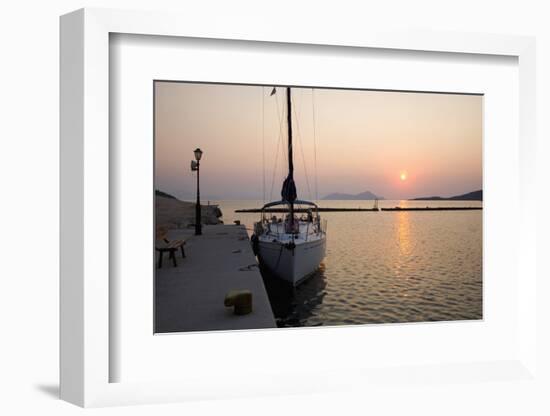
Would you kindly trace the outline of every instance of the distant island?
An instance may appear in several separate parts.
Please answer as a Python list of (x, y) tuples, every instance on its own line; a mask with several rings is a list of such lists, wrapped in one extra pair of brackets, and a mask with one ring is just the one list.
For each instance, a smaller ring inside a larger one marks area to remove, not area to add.
[(483, 190), (479, 190), (456, 196), (448, 197), (435, 196), (425, 197), (414, 198), (411, 200), (449, 200), (472, 201), (483, 201)]
[(329, 194), (322, 198), (324, 200), (377, 200), (375, 199), (381, 200), (385, 199), (381, 196), (378, 196), (373, 193), (369, 191), (366, 191), (361, 193), (355, 194), (337, 193), (333, 193)]

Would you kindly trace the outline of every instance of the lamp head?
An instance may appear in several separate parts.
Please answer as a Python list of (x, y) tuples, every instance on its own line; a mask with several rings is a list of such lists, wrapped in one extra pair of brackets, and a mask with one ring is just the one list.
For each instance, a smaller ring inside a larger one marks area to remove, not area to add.
[(201, 149), (199, 148), (198, 148), (194, 150), (195, 159), (198, 161), (200, 161), (203, 153)]

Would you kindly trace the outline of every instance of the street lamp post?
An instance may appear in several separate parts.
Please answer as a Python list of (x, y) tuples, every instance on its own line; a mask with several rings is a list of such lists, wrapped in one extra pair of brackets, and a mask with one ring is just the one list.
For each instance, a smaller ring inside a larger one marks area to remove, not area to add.
[(194, 149), (195, 160), (197, 161), (192, 161), (191, 166), (192, 171), (197, 171), (197, 192), (196, 207), (195, 230), (195, 235), (202, 235), (201, 215), (200, 194), (200, 161), (203, 152), (200, 148)]

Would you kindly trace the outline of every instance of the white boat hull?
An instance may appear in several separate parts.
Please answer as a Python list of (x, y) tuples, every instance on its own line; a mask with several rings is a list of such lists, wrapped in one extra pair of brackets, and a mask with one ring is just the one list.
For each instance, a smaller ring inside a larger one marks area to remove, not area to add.
[(273, 242), (259, 241), (257, 254), (259, 260), (263, 267), (267, 268), (272, 274), (279, 278), (287, 281), (296, 286), (317, 270), (326, 253), (326, 237), (296, 244), (294, 248), (289, 248), (282, 243), (277, 241)]

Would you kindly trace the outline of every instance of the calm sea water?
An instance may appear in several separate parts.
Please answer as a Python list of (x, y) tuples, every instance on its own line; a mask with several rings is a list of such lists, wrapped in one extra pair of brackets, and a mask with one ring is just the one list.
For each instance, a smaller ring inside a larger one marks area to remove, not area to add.
[[(391, 212), (344, 212), (322, 213), (322, 217), (328, 221), (327, 238), (327, 254), (318, 272), (295, 290), (263, 272), (266, 287), (279, 326), (304, 326), (482, 319), (482, 210), (471, 211)], [(260, 207), (263, 201), (210, 201), (220, 205), (226, 225), (238, 219), (250, 229), (260, 214), (235, 214), (235, 209)], [(469, 201), (379, 201), (379, 207), (410, 206), (480, 206), (481, 202)], [(326, 207), (372, 207), (374, 201), (320, 201), (319, 205)]]

